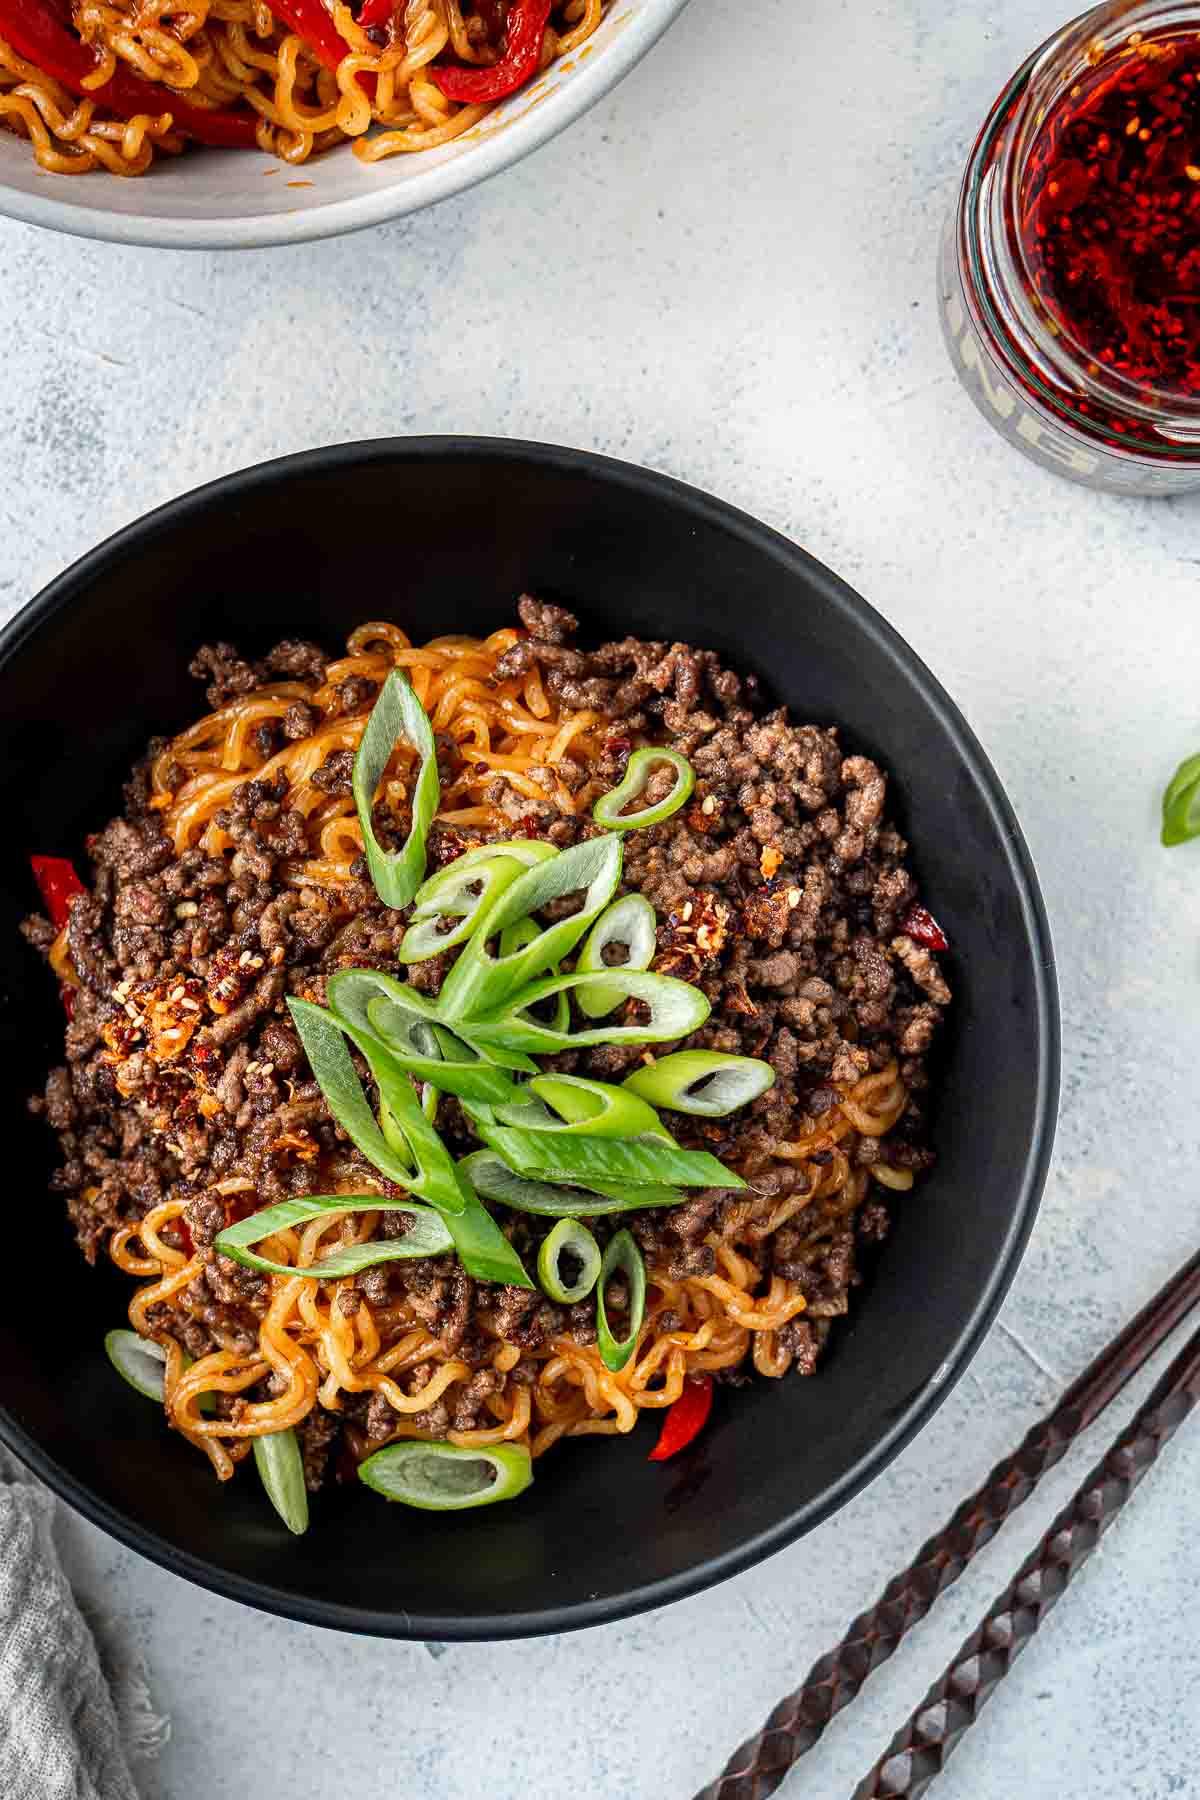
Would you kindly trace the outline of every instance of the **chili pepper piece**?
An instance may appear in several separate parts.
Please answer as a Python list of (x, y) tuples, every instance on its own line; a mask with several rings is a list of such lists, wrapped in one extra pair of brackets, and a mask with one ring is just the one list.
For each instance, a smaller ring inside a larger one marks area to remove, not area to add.
[(508, 10), (505, 52), (496, 63), (488, 67), (434, 66), (429, 72), (434, 83), (447, 98), (465, 104), (481, 104), (505, 98), (519, 88), (536, 72), (551, 8), (551, 0), (515, 0)]
[(900, 931), (925, 948), (934, 951), (945, 951), (949, 949), (949, 944), (942, 929), (927, 908), (913, 903), (900, 920)]
[(61, 931), (68, 921), (71, 901), (86, 890), (69, 859), (48, 856), (34, 855), (29, 858), (32, 873), (48, 915), (56, 931)]
[(711, 1410), (714, 1383), (710, 1374), (687, 1379), (679, 1397), (667, 1411), (656, 1447), (650, 1452), (648, 1460), (663, 1461), (676, 1454), (694, 1440), (707, 1422)]
[(194, 140), (222, 148), (256, 148), (258, 121), (255, 114), (203, 108), (191, 105), (165, 86), (144, 80), (119, 64), (110, 79), (99, 89), (84, 88), (83, 79), (94, 75), (100, 63), (96, 53), (74, 34), (50, 0), (0, 0), (0, 34), (19, 54), (72, 91), (127, 119), (139, 114), (171, 113), (173, 128)]

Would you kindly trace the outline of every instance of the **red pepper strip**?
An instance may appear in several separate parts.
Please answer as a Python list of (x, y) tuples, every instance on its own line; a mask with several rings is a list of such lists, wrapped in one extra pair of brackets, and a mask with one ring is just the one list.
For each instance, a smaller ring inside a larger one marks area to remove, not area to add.
[[(321, 0), (271, 0), (271, 10), (290, 30), (301, 38), (316, 57), (327, 68), (335, 72), (344, 57), (352, 53), (350, 47), (341, 36)], [(376, 88), (376, 76), (360, 72), (357, 78), (367, 95), (373, 98)], [(389, 6), (384, 18), (390, 18), (393, 7)], [(365, 26), (367, 21), (360, 17), (358, 23)]]
[(365, 0), (357, 16), (357, 23), (361, 29), (366, 30), (379, 26), (385, 26), (390, 22), (396, 9), (397, 0)]
[(949, 947), (947, 938), (935, 919), (927, 909), (914, 903), (908, 909), (899, 922), (901, 931), (915, 942), (932, 951), (946, 951)]
[(69, 859), (35, 855), (30, 858), (32, 872), (48, 916), (56, 931), (61, 931), (69, 919), (70, 901), (85, 890)]
[(709, 1417), (713, 1394), (713, 1378), (709, 1375), (688, 1378), (680, 1396), (667, 1411), (658, 1441), (648, 1460), (660, 1461), (668, 1459), (689, 1444), (699, 1433)]
[(197, 141), (226, 148), (255, 148), (258, 118), (251, 112), (237, 113), (191, 106), (166, 87), (142, 79), (119, 64), (110, 80), (98, 89), (85, 89), (82, 80), (94, 74), (99, 62), (95, 52), (64, 24), (51, 0), (0, 0), (0, 34), (22, 57), (78, 95), (92, 100), (122, 117), (171, 112), (173, 128)]
[(435, 66), (430, 69), (431, 78), (446, 98), (466, 104), (479, 104), (504, 98), (522, 86), (536, 72), (552, 0), (515, 0), (508, 13), (506, 48), (501, 59), (489, 67)]

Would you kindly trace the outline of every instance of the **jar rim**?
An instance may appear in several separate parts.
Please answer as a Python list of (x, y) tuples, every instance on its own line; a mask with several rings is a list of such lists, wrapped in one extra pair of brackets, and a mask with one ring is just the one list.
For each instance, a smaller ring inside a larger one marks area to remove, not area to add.
[[(1197, 0), (1105, 0), (1060, 28), (1035, 49), (1009, 80), (988, 114), (968, 158), (957, 207), (957, 236), (964, 297), (982, 337), (1007, 359), (1020, 383), (1067, 429), (1122, 456), (1157, 463), (1186, 464), (1200, 460), (1200, 399), (1163, 393), (1099, 367), (1076, 350), (1069, 337), (1052, 327), (1034, 300), (1024, 264), (1004, 222), (1016, 216), (1011, 201), (1048, 107), (1086, 67), (1094, 66), (1098, 46), (1106, 57), (1132, 34), (1187, 23), (1197, 26)], [(1087, 412), (1090, 403), (1139, 427), (1139, 434), (1124, 438), (1116, 426)]]

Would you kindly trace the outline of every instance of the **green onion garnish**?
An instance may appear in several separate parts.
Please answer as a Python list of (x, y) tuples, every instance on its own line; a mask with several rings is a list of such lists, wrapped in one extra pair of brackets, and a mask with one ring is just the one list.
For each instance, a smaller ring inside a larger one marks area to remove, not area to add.
[[(166, 1352), (157, 1342), (144, 1338), (132, 1330), (118, 1328), (107, 1333), (104, 1339), (104, 1348), (113, 1366), (126, 1382), (144, 1397), (162, 1404), (165, 1398), (165, 1374)], [(199, 1410), (211, 1412), (214, 1406), (214, 1395), (205, 1392), (198, 1399)], [(194, 1360), (187, 1352), (182, 1351), (181, 1370), (186, 1370)]]
[(667, 1185), (596, 1182), (584, 1187), (528, 1178), (512, 1171), (496, 1152), (486, 1148), (465, 1156), (459, 1165), (479, 1194), (513, 1210), (551, 1217), (600, 1216), (644, 1208), (679, 1205), (685, 1197), (681, 1189)]
[[(551, 1230), (540, 1246), (537, 1263), (538, 1274), (543, 1290), (551, 1300), (563, 1305), (573, 1305), (586, 1298), (596, 1284), (602, 1265), (601, 1253), (593, 1234), (576, 1219), (562, 1218)], [(562, 1273), (561, 1260), (564, 1255), (572, 1256), (580, 1266), (574, 1278), (568, 1281)]]
[(476, 1118), (476, 1132), (515, 1172), (591, 1185), (605, 1181), (738, 1190), (747, 1184), (709, 1153), (678, 1149), (672, 1142), (657, 1137), (619, 1138), (582, 1136), (515, 1128)]
[[(625, 775), (619, 786), (597, 800), (592, 813), (596, 821), (613, 832), (647, 827), (665, 820), (685, 804), (695, 787), (695, 771), (685, 757), (675, 751), (660, 747), (636, 749), (629, 759)], [(623, 812), (623, 807), (643, 794), (653, 768), (666, 764), (676, 772), (675, 784), (665, 799), (639, 811)]]
[(495, 1115), (502, 1123), (528, 1129), (575, 1135), (612, 1136), (667, 1135), (651, 1105), (627, 1089), (597, 1080), (561, 1074), (545, 1074), (532, 1078), (521, 1091), (544, 1105), (521, 1103), (495, 1105)]
[(129, 1329), (113, 1329), (104, 1337), (104, 1348), (113, 1366), (126, 1382), (145, 1398), (162, 1403), (164, 1398), (166, 1353), (161, 1346)]
[(305, 1533), (309, 1522), (308, 1496), (304, 1476), (302, 1456), (296, 1432), (292, 1427), (277, 1432), (255, 1436), (252, 1440), (254, 1459), (264, 1488), (275, 1509), (289, 1530), (296, 1535)]
[[(581, 949), (576, 962), (575, 974), (585, 974), (613, 967), (636, 971), (648, 970), (655, 953), (657, 928), (655, 909), (645, 897), (638, 894), (628, 894), (612, 903), (597, 919)], [(614, 1010), (620, 1003), (621, 995), (585, 984), (576, 991), (576, 1003), (587, 1017), (600, 1017)], [(618, 945), (625, 946), (626, 954), (621, 963), (608, 963), (604, 957), (604, 951)]]
[(515, 1498), (533, 1483), (530, 1450), (517, 1444), (502, 1444), (476, 1449), (409, 1439), (384, 1446), (358, 1466), (359, 1479), (387, 1499), (430, 1511), (461, 1510)]
[[(502, 1006), (469, 1021), (471, 1040), (490, 1056), (494, 1048), (546, 1054), (598, 1044), (649, 1043), (674, 1040), (688, 1035), (707, 1020), (711, 1006), (701, 990), (679, 979), (654, 973), (611, 969), (602, 973), (552, 977), (535, 982)], [(641, 1000), (650, 1008), (650, 1019), (642, 1024), (563, 1031), (537, 1021), (531, 1009), (545, 999), (578, 990), (583, 983), (604, 994), (600, 997)]]
[(492, 1066), (467, 1044), (451, 1042), (451, 1034), (433, 1022), (436, 1013), (413, 1009), (408, 985), (376, 970), (347, 967), (329, 978), (326, 989), (328, 1008), (336, 1023), (350, 1032), (370, 1038), (412, 1077), (464, 1098), (491, 1102), (514, 1098), (518, 1091), (507, 1072)]
[[(611, 897), (621, 876), (622, 854), (620, 839), (609, 834), (585, 841), (531, 868), (505, 890), (480, 919), (441, 988), (438, 1007), (447, 1024), (469, 1018), (474, 1041), (474, 1019), (505, 1004), (518, 990), (561, 962), (574, 948)], [(540, 931), (529, 943), (497, 958), (487, 949), (488, 941), (541, 910), (543, 906), (583, 889), (583, 904), (576, 913)]]
[[(417, 891), (425, 874), (428, 833), (437, 810), (440, 792), (435, 741), (430, 721), (406, 677), (399, 669), (392, 669), (385, 679), (362, 736), (353, 764), (352, 787), (371, 879), (383, 904), (393, 909), (406, 906)], [(420, 756), (420, 768), (412, 794), (412, 823), (406, 840), (399, 852), (384, 851), (376, 837), (373, 824), (374, 797), (398, 743), (405, 739)]]
[[(553, 858), (559, 854), (557, 847), (541, 839), (520, 839), (491, 842), (472, 847), (457, 858), (451, 866), (457, 869), (474, 866), (500, 856), (517, 860), (525, 867), (530, 867)], [(422, 898), (420, 891), (417, 896), (418, 901)]]
[(626, 1078), (622, 1086), (657, 1107), (705, 1117), (722, 1117), (757, 1098), (773, 1086), (776, 1072), (764, 1060), (703, 1050), (677, 1051), (642, 1067)]
[[(635, 1351), (645, 1312), (646, 1271), (642, 1254), (630, 1231), (623, 1229), (614, 1234), (605, 1251), (596, 1292), (598, 1346), (601, 1358), (607, 1368), (615, 1372), (623, 1368)], [(627, 1282), (629, 1333), (622, 1341), (614, 1338), (608, 1322), (605, 1303), (605, 1289), (612, 1275), (623, 1272)]]
[[(469, 1185), (465, 1184), (436, 1130), (429, 1121), (405, 1071), (380, 1047), (378, 1041), (335, 1019), (329, 1011), (292, 998), (289, 1007), (330, 1112), (376, 1169), (438, 1210), (444, 1216), (465, 1270), (478, 1279), (534, 1287), (516, 1253)], [(366, 1059), (390, 1115), (390, 1126), (404, 1136), (410, 1164), (390, 1145), (372, 1114), (342, 1035), (346, 1032)]]
[[(313, 1195), (277, 1203), (224, 1229), (213, 1242), (215, 1251), (243, 1265), (267, 1273), (302, 1276), (321, 1281), (348, 1277), (388, 1261), (438, 1256), (454, 1249), (454, 1240), (442, 1216), (431, 1208), (408, 1201), (397, 1202), (384, 1195)], [(413, 1221), (403, 1236), (335, 1248), (306, 1268), (270, 1261), (248, 1247), (282, 1230), (300, 1227), (325, 1214), (355, 1213), (395, 1210), (408, 1214)]]
[[(401, 961), (408, 963), (423, 961), (454, 947), (470, 936), (478, 919), (523, 871), (523, 864), (514, 858), (497, 856), (465, 867), (460, 859), (426, 882), (417, 894), (411, 922), (397, 951)], [(446, 930), (448, 921), (458, 920)]]

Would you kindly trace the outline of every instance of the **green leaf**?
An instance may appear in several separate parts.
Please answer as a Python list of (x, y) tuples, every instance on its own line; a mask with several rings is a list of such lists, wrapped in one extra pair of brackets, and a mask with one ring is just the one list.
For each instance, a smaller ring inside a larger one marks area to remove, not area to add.
[[(425, 874), (428, 832), (438, 809), (440, 793), (435, 742), (430, 721), (403, 672), (393, 668), (386, 677), (362, 736), (353, 765), (352, 788), (372, 880), (383, 905), (393, 908), (405, 907), (417, 891)], [(388, 852), (379, 845), (372, 822), (376, 792), (398, 742), (407, 741), (420, 756), (420, 768), (412, 793), (412, 820), (409, 833), (400, 851)]]
[(1196, 754), (1181, 763), (1164, 792), (1162, 803), (1162, 825), (1161, 840), (1164, 846), (1170, 847), (1200, 836), (1200, 754)]

